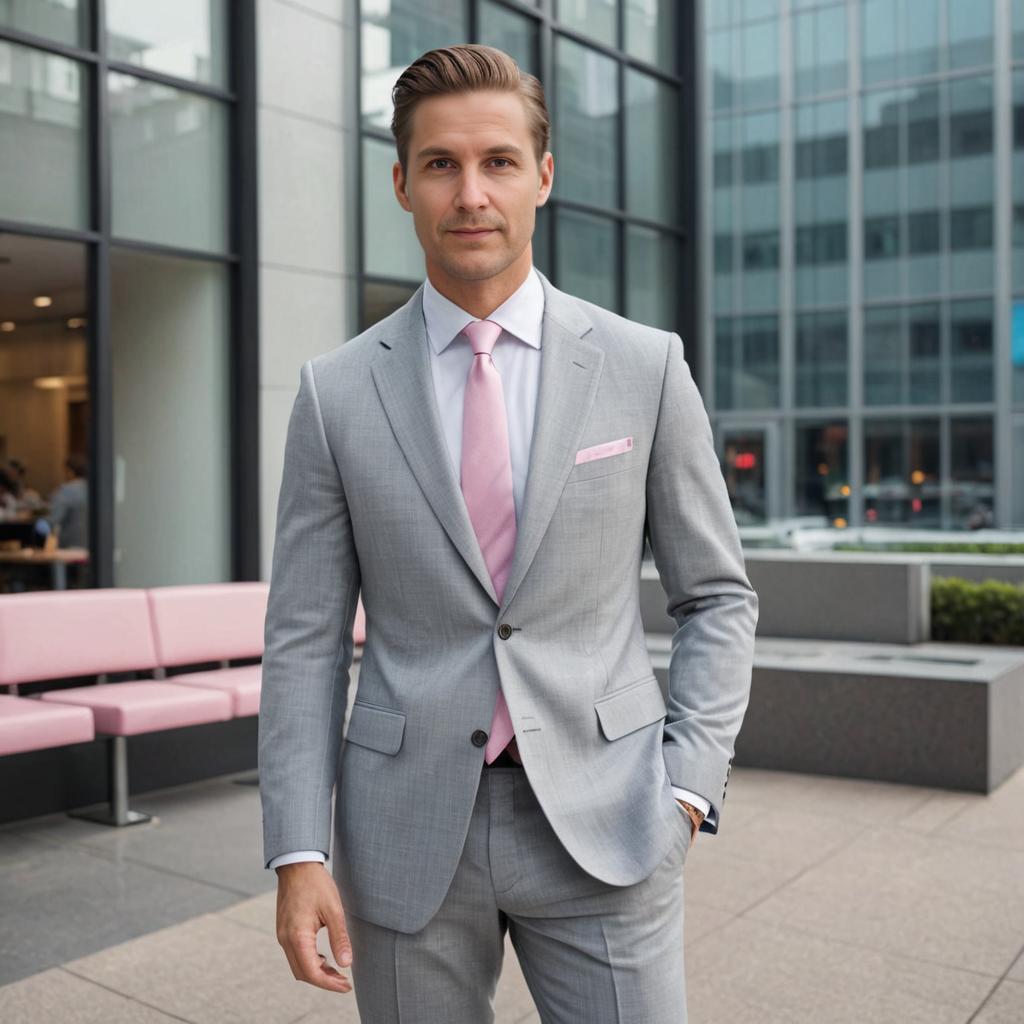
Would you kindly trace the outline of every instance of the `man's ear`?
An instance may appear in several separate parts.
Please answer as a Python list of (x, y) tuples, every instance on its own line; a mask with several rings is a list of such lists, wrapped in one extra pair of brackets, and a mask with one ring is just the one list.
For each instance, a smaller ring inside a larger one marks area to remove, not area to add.
[(396, 160), (393, 165), (393, 185), (397, 200), (404, 210), (411, 212), (411, 205), (408, 198), (406, 188), (406, 179), (401, 170), (401, 163)]

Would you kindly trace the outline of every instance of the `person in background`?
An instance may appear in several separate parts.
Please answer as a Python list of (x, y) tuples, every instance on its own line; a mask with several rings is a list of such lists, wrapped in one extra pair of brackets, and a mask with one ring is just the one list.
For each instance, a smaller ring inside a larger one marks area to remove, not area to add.
[(68, 479), (53, 491), (50, 499), (51, 507), (49, 519), (58, 532), (58, 543), (61, 548), (88, 547), (88, 488), (86, 462), (83, 456), (72, 454), (64, 461)]
[(37, 509), (43, 503), (39, 492), (26, 483), (27, 475), (27, 467), (18, 458), (10, 458), (5, 468), (7, 474), (13, 483), (19, 509)]

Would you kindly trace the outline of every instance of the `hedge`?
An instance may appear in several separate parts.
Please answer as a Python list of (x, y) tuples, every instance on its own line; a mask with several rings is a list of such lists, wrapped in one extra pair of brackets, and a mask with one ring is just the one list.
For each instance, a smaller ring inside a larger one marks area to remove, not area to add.
[(992, 579), (977, 582), (955, 577), (933, 577), (931, 584), (931, 638), (936, 641), (983, 644), (1024, 645), (1024, 586)]

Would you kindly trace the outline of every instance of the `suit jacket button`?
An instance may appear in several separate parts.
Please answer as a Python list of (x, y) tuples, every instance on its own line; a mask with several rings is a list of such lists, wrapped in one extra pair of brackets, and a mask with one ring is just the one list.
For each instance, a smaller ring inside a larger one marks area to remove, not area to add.
[(477, 729), (472, 733), (471, 740), (475, 746), (480, 747), (484, 745), (488, 738), (488, 734), (483, 730)]
[(501, 639), (507, 639), (512, 635), (513, 629), (508, 623), (502, 623), (498, 628), (498, 634)]

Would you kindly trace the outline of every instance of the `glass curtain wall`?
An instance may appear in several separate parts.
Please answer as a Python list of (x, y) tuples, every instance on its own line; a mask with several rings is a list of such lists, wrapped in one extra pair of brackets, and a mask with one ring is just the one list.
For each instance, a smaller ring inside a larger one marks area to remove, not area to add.
[(682, 333), (684, 289), (679, 288), (684, 230), (680, 169), (682, 120), (679, 51), (681, 5), (671, 0), (362, 0), (360, 5), (361, 209), (361, 330), (404, 303), (425, 277), (422, 252), (413, 230), (411, 216), (398, 205), (393, 193), (391, 167), (397, 156), (390, 126), (390, 90), (404, 68), (427, 49), (469, 40), (499, 47), (543, 82), (552, 123), (554, 186), (546, 204), (538, 210), (533, 245), (534, 263), (556, 286), (639, 321)]
[[(771, 426), (780, 436), (782, 470), (773, 507), (776, 516), (807, 515), (838, 527), (875, 524), (963, 529), (996, 523), (997, 309), (996, 18), (1014, 9), (1014, 168), (1005, 168), (1014, 195), (1013, 288), (1021, 296), (1024, 207), (1024, 77), (1019, 0), (788, 0), (707, 0), (702, 4), (704, 51), (704, 288), (716, 435), (728, 424)], [(1024, 402), (1024, 303), (1017, 297), (1013, 307), (1021, 333), (1013, 354), (1014, 403)]]
[[(0, 539), (9, 555), (32, 544), (69, 567), (46, 578), (14, 577), (0, 554), (0, 589), (36, 589), (46, 586), (144, 586), (257, 578), (254, 284), (254, 136), (242, 127), (252, 119), (253, 15), (222, 0), (181, 0), (141, 4), (130, 0), (41, 0), (0, 6), (0, 116), (5, 144), (0, 149), (0, 257), (8, 272), (0, 279), (1, 455), (5, 461), (0, 516), (31, 520), (31, 530), (0, 521)], [(12, 459), (25, 470), (11, 501)]]

